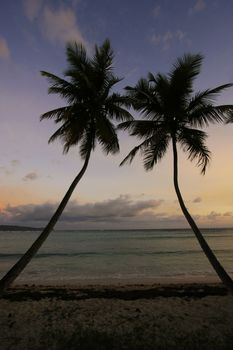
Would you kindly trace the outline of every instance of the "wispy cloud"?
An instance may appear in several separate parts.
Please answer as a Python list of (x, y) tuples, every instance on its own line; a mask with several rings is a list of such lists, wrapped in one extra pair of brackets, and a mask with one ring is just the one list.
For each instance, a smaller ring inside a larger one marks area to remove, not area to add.
[(23, 4), (25, 13), (27, 17), (30, 21), (34, 21), (38, 15), (41, 9), (44, 2), (44, 0), (23, 0)]
[(23, 181), (32, 181), (37, 179), (38, 178), (38, 174), (35, 172), (31, 172), (27, 174), (23, 177)]
[(69, 41), (74, 41), (88, 45), (79, 27), (77, 19), (76, 12), (74, 9), (77, 5), (79, 1), (67, 1), (65, 6), (58, 1), (56, 7), (51, 8), (48, 4), (48, 1), (42, 0), (23, 0), (24, 11), (26, 16), (31, 22), (35, 22), (46, 39), (50, 41), (53, 44), (63, 44)]
[(20, 163), (20, 161), (16, 159), (12, 159), (14, 160), (11, 160), (11, 165), (14, 166), (14, 167), (19, 165)]
[(212, 221), (212, 220), (216, 220), (218, 217), (222, 216), (222, 214), (214, 211), (212, 211), (206, 216), (207, 218), (208, 219)]
[(85, 41), (80, 29), (79, 29), (75, 13), (72, 9), (68, 9), (60, 8), (56, 10), (50, 8), (46, 6), (43, 13), (43, 22), (42, 20), (43, 25), (42, 30), (45, 37), (53, 43), (65, 43), (68, 41), (74, 40), (78, 42), (85, 43)]
[(161, 6), (160, 5), (156, 5), (153, 10), (152, 13), (154, 18), (155, 16), (155, 18), (159, 17), (161, 10)]
[(0, 59), (3, 59), (7, 60), (10, 56), (10, 52), (6, 39), (1, 36), (0, 37)]
[(228, 217), (233, 217), (233, 212), (225, 212), (223, 215), (223, 216)]
[(11, 160), (7, 165), (1, 165), (0, 168), (0, 174), (2, 173), (7, 176), (10, 175), (14, 173), (16, 169), (15, 169), (20, 163), (20, 161), (16, 159), (13, 159), (15, 160)]
[(189, 12), (192, 13), (194, 13), (203, 12), (201, 11), (205, 10), (206, 6), (206, 4), (205, 0), (196, 0), (194, 6), (190, 8)]
[(185, 33), (181, 30), (178, 30), (174, 32), (168, 31), (163, 34), (153, 34), (151, 38), (151, 42), (155, 45), (159, 45), (161, 46), (163, 50), (168, 50), (175, 41), (181, 42), (183, 41), (188, 42), (188, 39)]
[(10, 168), (4, 166), (0, 166), (0, 175), (2, 173), (7, 176), (12, 174), (13, 173), (12, 169), (8, 169)]
[(193, 203), (200, 203), (202, 200), (202, 198), (200, 197), (196, 197), (193, 201)]

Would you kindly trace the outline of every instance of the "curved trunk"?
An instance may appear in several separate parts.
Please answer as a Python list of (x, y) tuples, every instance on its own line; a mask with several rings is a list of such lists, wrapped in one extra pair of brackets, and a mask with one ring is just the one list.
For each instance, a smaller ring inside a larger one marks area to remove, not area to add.
[(34, 256), (37, 252), (52, 230), (60, 217), (68, 202), (76, 186), (79, 182), (84, 174), (87, 168), (90, 157), (90, 152), (86, 158), (83, 166), (81, 170), (74, 180), (63, 198), (56, 211), (43, 231), (40, 235), (32, 245), (27, 251), (18, 261), (6, 274), (0, 281), (0, 294), (9, 287), (11, 283), (15, 280), (22, 271)]
[(229, 276), (216, 257), (201, 233), (193, 219), (189, 213), (185, 205), (179, 189), (178, 180), (178, 158), (177, 154), (176, 141), (174, 137), (172, 139), (173, 150), (174, 164), (174, 185), (175, 189), (181, 209), (183, 213), (194, 233), (200, 245), (212, 266), (221, 280), (228, 288), (233, 293), (233, 282), (230, 276)]

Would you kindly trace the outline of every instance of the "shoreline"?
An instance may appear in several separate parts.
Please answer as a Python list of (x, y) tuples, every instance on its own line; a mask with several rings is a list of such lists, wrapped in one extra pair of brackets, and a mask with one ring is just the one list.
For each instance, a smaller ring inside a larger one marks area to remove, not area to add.
[(210, 282), (200, 282), (191, 283), (186, 281), (186, 283), (155, 283), (117, 284), (83, 284), (49, 285), (39, 284), (35, 285), (21, 284), (16, 285), (8, 289), (2, 296), (2, 300), (23, 302), (28, 300), (37, 301), (46, 299), (55, 300), (74, 301), (96, 299), (106, 299), (129, 300), (133, 301), (142, 299), (149, 300), (161, 298), (181, 298), (198, 299), (213, 296), (220, 297), (229, 295), (229, 291), (222, 283)]
[(65, 279), (43, 279), (32, 280), (34, 279), (26, 280), (17, 280), (13, 283), (13, 287), (18, 287), (26, 285), (30, 286), (51, 286), (58, 287), (62, 286), (73, 287), (100, 286), (121, 286), (144, 285), (155, 285), (186, 284), (197, 284), (201, 283), (208, 284), (216, 284), (221, 283), (220, 279), (216, 276), (212, 275), (191, 275), (187, 276), (167, 276), (147, 277), (113, 278), (81, 278)]

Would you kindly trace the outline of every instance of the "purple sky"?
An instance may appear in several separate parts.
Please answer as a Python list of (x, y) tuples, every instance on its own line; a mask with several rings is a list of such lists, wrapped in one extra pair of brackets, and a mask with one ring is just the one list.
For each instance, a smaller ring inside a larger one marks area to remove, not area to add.
[[(91, 55), (94, 43), (101, 44), (107, 36), (111, 41), (115, 54), (115, 67), (117, 74), (126, 78), (117, 86), (120, 92), (125, 85), (132, 85), (149, 71), (156, 73), (169, 71), (176, 58), (187, 52), (195, 53), (200, 52), (205, 56), (202, 72), (195, 85), (198, 90), (233, 81), (233, 23), (232, 19), (233, 2), (226, 0), (178, 0), (148, 1), (130, 0), (121, 1), (99, 0), (20, 0), (16, 1), (5, 1), (1, 4), (0, 37), (0, 117), (1, 121), (0, 154), (0, 223), (43, 226), (82, 165), (77, 150), (73, 149), (67, 157), (63, 155), (60, 143), (46, 144), (55, 127), (50, 121), (39, 122), (39, 115), (64, 103), (60, 99), (47, 94), (48, 84), (38, 71), (45, 70), (61, 76), (66, 67), (65, 46), (67, 41), (76, 40), (86, 45)], [(121, 155), (105, 157), (98, 149), (92, 156), (90, 166), (85, 177), (77, 189), (58, 227), (81, 228), (140, 228), (185, 227), (185, 223), (177, 203), (172, 183), (172, 160), (170, 151), (153, 172), (145, 173), (139, 157), (131, 167), (118, 168), (119, 163), (137, 141), (122, 133), (119, 135), (121, 146)], [(233, 226), (232, 149), (232, 139), (233, 125), (210, 126), (208, 145), (213, 154), (211, 165), (204, 178), (199, 174), (199, 170), (186, 159), (185, 155), (180, 154), (180, 182), (182, 191), (188, 207), (200, 226)], [(233, 88), (218, 98), (217, 103), (233, 103)]]

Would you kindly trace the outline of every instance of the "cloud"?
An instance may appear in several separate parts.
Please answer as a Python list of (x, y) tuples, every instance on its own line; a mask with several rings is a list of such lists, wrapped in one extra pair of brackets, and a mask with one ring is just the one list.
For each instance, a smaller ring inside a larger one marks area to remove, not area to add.
[(0, 36), (0, 59), (5, 59), (5, 60), (9, 58), (10, 56), (10, 52), (7, 42), (4, 38)]
[(30, 181), (34, 180), (38, 178), (38, 174), (35, 172), (31, 172), (27, 174), (23, 177), (23, 181)]
[(181, 42), (185, 40), (187, 43), (188, 41), (186, 35), (183, 31), (179, 30), (178, 30), (174, 32), (168, 31), (166, 33), (162, 34), (153, 34), (151, 38), (151, 42), (156, 45), (161, 45), (163, 50), (168, 50), (175, 41)]
[(202, 12), (206, 7), (206, 5), (205, 0), (196, 0), (195, 4), (194, 5), (190, 10), (190, 13), (195, 13)]
[(15, 159), (11, 161), (11, 166), (13, 166), (14, 167), (19, 165), (20, 163), (20, 161), (16, 159)]
[(228, 217), (233, 217), (233, 212), (225, 212), (223, 215), (223, 216)]
[[(135, 200), (128, 195), (121, 195), (119, 197), (102, 201), (86, 203), (83, 204), (76, 201), (72, 201), (67, 205), (57, 225), (57, 228), (74, 229), (121, 229), (172, 228), (189, 228), (188, 224), (180, 210), (178, 214), (173, 214), (161, 211), (164, 203), (163, 199), (153, 200)], [(0, 223), (5, 224), (44, 227), (48, 222), (56, 210), (58, 203), (44, 203), (40, 204), (32, 204), (13, 206), (9, 205), (4, 208), (0, 209)], [(232, 225), (233, 212), (218, 212), (212, 211), (205, 215), (192, 215), (200, 227), (211, 227), (212, 225), (222, 227)]]
[(215, 220), (219, 217), (223, 215), (220, 213), (214, 212), (216, 211), (212, 211), (205, 217), (210, 220)]
[(64, 44), (68, 41), (76, 40), (75, 41), (86, 44), (84, 38), (78, 26), (75, 13), (72, 9), (66, 8), (52, 9), (47, 6), (43, 9), (42, 26), (42, 31), (44, 35), (48, 40), (54, 44), (60, 43)]
[(223, 227), (224, 225), (227, 226), (226, 224), (227, 222), (229, 227), (229, 222), (231, 227), (232, 225), (233, 212), (220, 212), (212, 211), (205, 215), (195, 215), (194, 218), (196, 220), (200, 222), (200, 223), (212, 225), (213, 223), (219, 225)]
[(197, 197), (191, 202), (195, 203), (199, 203), (203, 200), (202, 199), (201, 197)]
[(24, 11), (26, 16), (31, 22), (35, 22), (38, 26), (45, 38), (54, 44), (63, 44), (69, 41), (76, 41), (83, 44), (88, 45), (82, 34), (77, 22), (76, 13), (74, 9), (80, 1), (78, 0), (72, 0), (66, 1), (66, 7), (62, 1), (56, 2), (57, 7), (52, 8), (47, 5), (49, 1), (43, 0), (23, 0)]
[[(144, 221), (147, 216), (151, 216), (153, 211), (159, 207), (164, 202), (161, 200), (145, 200), (133, 201), (129, 196), (123, 195), (114, 199), (110, 199), (100, 202), (81, 204), (74, 201), (69, 203), (61, 218), (61, 224), (66, 225), (72, 225), (74, 227), (81, 223), (87, 225), (92, 223), (96, 224), (103, 223), (107, 224), (111, 227), (112, 224), (121, 224), (130, 220), (138, 219)], [(0, 215), (1, 221), (10, 224), (24, 224), (40, 226), (47, 223), (55, 211), (58, 204), (50, 203), (45, 203), (41, 204), (31, 204), (15, 206), (8, 206), (4, 208)]]
[(155, 6), (152, 12), (154, 17), (157, 18), (160, 14), (161, 9), (160, 5), (156, 5), (158, 6)]
[(3, 173), (7, 176), (12, 174), (14, 172), (12, 170), (7, 167), (3, 166), (0, 166), (0, 174), (2, 172)]
[(34, 21), (38, 15), (42, 7), (44, 0), (23, 0), (23, 4), (25, 13), (27, 18), (31, 21)]
[(19, 160), (13, 159), (15, 160), (11, 160), (9, 164), (5, 166), (0, 166), (0, 173), (4, 173), (7, 176), (13, 174), (15, 172), (15, 168), (20, 164)]

